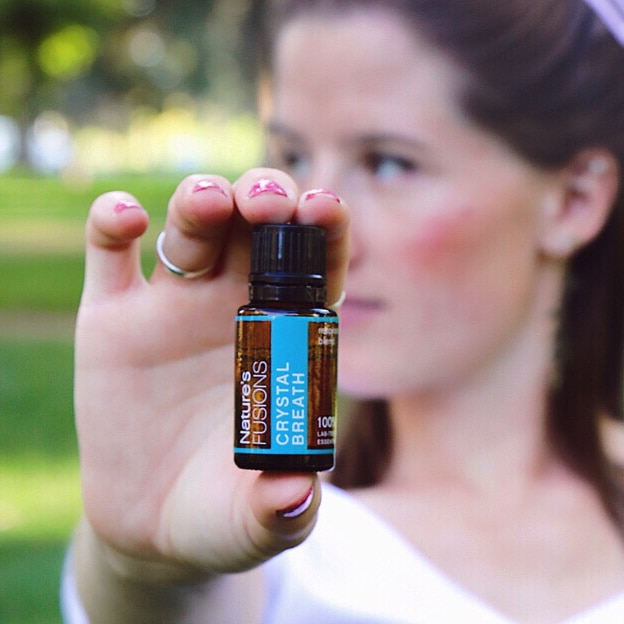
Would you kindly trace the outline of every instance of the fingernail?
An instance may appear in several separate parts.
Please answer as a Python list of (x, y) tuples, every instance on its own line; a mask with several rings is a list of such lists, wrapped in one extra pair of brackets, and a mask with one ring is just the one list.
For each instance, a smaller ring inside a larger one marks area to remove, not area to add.
[(197, 183), (192, 189), (192, 193), (197, 193), (209, 190), (213, 190), (218, 192), (225, 197), (229, 199), (227, 192), (218, 184), (212, 181), (205, 180)]
[(330, 198), (334, 200), (341, 205), (342, 201), (341, 198), (337, 195), (331, 191), (323, 189), (312, 189), (314, 190), (307, 191), (304, 195), (304, 200), (306, 201), (322, 196)]
[(114, 208), (114, 213), (119, 213), (123, 212), (127, 210), (141, 209), (140, 205), (136, 203), (124, 201), (119, 201)]
[(284, 197), (288, 197), (288, 195), (284, 188), (274, 181), (268, 179), (264, 179), (256, 182), (250, 189), (248, 194), (248, 198), (251, 199), (263, 194), (272, 194)]
[(285, 509), (276, 511), (276, 513), (279, 517), (291, 519), (296, 518), (304, 514), (311, 506), (314, 496), (314, 486), (312, 486), (306, 495), (304, 499)]

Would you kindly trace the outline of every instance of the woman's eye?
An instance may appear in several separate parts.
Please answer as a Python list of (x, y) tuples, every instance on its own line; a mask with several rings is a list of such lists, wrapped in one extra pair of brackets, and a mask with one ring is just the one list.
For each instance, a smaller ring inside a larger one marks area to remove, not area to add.
[(303, 153), (293, 150), (286, 150), (284, 151), (278, 152), (274, 160), (271, 165), (286, 171), (294, 176), (299, 177), (305, 176), (309, 168), (309, 164), (308, 160)]
[(416, 163), (408, 158), (386, 154), (373, 152), (366, 155), (365, 160), (366, 167), (377, 177), (386, 180), (390, 180), (407, 173), (414, 172), (417, 168)]

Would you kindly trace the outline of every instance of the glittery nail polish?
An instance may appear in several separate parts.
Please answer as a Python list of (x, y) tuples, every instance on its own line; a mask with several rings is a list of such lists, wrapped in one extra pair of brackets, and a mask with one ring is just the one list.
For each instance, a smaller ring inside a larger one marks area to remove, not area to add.
[(338, 203), (343, 203), (340, 197), (331, 191), (323, 189), (313, 189), (306, 192), (303, 197), (304, 200), (307, 201), (314, 199), (318, 197), (326, 197), (332, 199)]
[(118, 214), (128, 210), (132, 210), (141, 209), (140, 205), (136, 203), (122, 200), (117, 203), (114, 208), (114, 212)]
[(192, 193), (198, 193), (210, 190), (219, 192), (222, 195), (227, 198), (229, 197), (226, 191), (218, 184), (212, 181), (205, 180), (197, 183), (192, 189)]
[(248, 193), (248, 198), (252, 199), (260, 195), (266, 194), (270, 194), (285, 197), (289, 196), (283, 187), (273, 180), (266, 179), (262, 179), (253, 184)]

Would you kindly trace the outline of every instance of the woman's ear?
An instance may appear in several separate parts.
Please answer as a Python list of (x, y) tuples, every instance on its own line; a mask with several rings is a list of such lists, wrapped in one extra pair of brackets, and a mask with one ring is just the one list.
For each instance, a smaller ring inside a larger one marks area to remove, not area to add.
[(607, 150), (596, 148), (579, 152), (562, 171), (559, 188), (562, 192), (558, 193), (556, 200), (551, 202), (545, 209), (541, 244), (543, 253), (547, 256), (559, 259), (567, 259), (579, 249), (596, 237), (608, 219), (617, 194), (620, 174), (618, 163), (614, 156)]

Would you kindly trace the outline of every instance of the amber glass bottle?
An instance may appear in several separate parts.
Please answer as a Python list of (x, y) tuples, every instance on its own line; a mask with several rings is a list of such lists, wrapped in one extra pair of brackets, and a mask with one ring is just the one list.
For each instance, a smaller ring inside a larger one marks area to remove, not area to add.
[(235, 430), (234, 453), (236, 465), (244, 469), (286, 471), (324, 471), (334, 466), (338, 329), (338, 316), (326, 306), (326, 253), (325, 232), (321, 227), (289, 224), (264, 224), (255, 227), (252, 237), (251, 268), (249, 279), (250, 303), (240, 308), (237, 315), (235, 376)]

